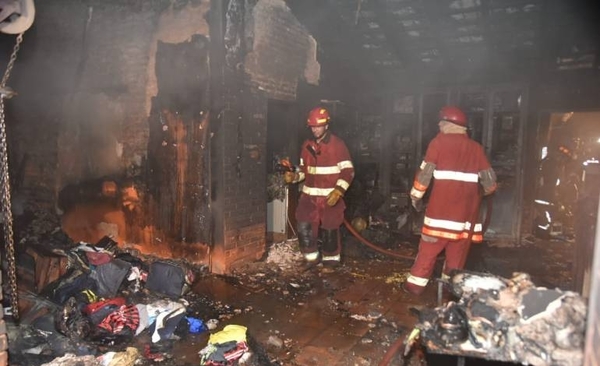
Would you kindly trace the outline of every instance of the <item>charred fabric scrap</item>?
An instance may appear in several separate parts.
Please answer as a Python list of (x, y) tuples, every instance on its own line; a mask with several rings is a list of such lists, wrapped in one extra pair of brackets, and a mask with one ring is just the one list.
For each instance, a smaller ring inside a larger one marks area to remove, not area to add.
[[(22, 291), (23, 297), (30, 306), (18, 328), (10, 330), (11, 336), (10, 350), (12, 364), (34, 365), (68, 356), (97, 356), (107, 351), (122, 351), (127, 347), (149, 338), (138, 351), (133, 347), (134, 354), (131, 366), (135, 360), (160, 361), (173, 356), (170, 353), (174, 340), (218, 327), (218, 320), (233, 316), (233, 309), (223, 309), (189, 290), (194, 279), (206, 269), (178, 261), (139, 257), (132, 253), (120, 249), (112, 239), (105, 237), (94, 245), (81, 242), (69, 248), (54, 248), (53, 253), (68, 257), (68, 271), (39, 290), (39, 295), (32, 292)], [(235, 342), (227, 344), (237, 351), (236, 358), (240, 358), (249, 350), (246, 344)], [(219, 344), (213, 344), (211, 350), (215, 346), (226, 354), (230, 349), (219, 348)], [(211, 351), (205, 351), (204, 358), (211, 358)], [(115, 353), (109, 352), (100, 356), (107, 358)], [(105, 359), (105, 365), (114, 365)]]
[(450, 280), (451, 291), (460, 300), (456, 302), (450, 301), (446, 305), (420, 312), (417, 326), (423, 345), (432, 353), (450, 354), (535, 365), (581, 365), (583, 361), (583, 349), (586, 318), (586, 303), (579, 294), (534, 286), (528, 274), (515, 273), (513, 278), (507, 279), (489, 274), (461, 271), (453, 275)]

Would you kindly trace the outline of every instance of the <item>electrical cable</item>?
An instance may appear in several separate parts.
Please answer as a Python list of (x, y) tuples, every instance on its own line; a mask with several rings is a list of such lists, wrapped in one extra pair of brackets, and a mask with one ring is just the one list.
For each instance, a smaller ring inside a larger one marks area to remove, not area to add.
[(289, 218), (289, 215), (287, 218), (288, 227), (289, 226), (294, 236), (292, 237), (297, 238), (297, 234), (293, 227), (293, 226)]
[[(360, 242), (372, 249), (378, 252), (395, 258), (402, 259), (414, 260), (417, 256), (404, 255), (393, 252), (382, 248), (372, 243), (365, 238), (344, 218), (344, 224), (351, 234), (357, 238)], [(489, 226), (491, 218), (492, 210), (492, 206), (493, 199), (489, 196), (485, 196), (484, 199), (486, 203), (486, 215), (483, 221), (482, 233), (486, 232)], [(474, 224), (470, 227), (474, 228)]]

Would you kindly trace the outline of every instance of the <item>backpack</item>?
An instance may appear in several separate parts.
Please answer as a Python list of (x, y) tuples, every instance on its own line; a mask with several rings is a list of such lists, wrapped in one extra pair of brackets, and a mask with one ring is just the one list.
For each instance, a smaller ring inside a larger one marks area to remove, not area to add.
[(171, 298), (178, 298), (185, 294), (189, 290), (194, 278), (193, 272), (182, 265), (174, 262), (161, 260), (153, 262), (149, 266), (149, 272), (146, 281), (145, 287), (149, 290), (168, 297)]

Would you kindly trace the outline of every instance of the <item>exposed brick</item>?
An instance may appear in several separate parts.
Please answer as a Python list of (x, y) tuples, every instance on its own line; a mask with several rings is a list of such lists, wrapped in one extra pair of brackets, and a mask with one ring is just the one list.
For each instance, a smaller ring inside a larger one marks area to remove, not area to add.
[(4, 351), (0, 352), (0, 366), (8, 366), (8, 352)]
[(285, 100), (295, 100), (298, 79), (304, 76), (307, 65), (311, 64), (311, 54), (313, 50), (310, 36), (307, 31), (294, 16), (283, 0), (262, 0), (257, 3), (253, 10), (252, 32), (254, 39), (252, 50), (246, 57), (245, 70), (250, 75), (252, 83), (264, 90), (271, 98)]

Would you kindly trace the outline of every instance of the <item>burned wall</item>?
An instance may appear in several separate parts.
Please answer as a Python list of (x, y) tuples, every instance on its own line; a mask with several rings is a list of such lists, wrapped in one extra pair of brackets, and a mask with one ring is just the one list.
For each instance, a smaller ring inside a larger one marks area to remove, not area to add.
[[(52, 212), (57, 205), (63, 223), (68, 222), (72, 230), (68, 231), (74, 240), (93, 241), (103, 234), (115, 234), (121, 243), (142, 244), (157, 244), (156, 239), (165, 239), (152, 230), (167, 227), (151, 213), (158, 206), (185, 201), (197, 205), (190, 193), (200, 179), (192, 180), (185, 196), (178, 196), (178, 202), (164, 202), (164, 195), (155, 197), (149, 189), (158, 181), (149, 179), (148, 151), (151, 126), (152, 98), (159, 94), (156, 65), (157, 54), (168, 59), (168, 51), (158, 53), (159, 45), (189, 44), (193, 37), (204, 37), (204, 42), (208, 43), (208, 26), (205, 17), (210, 5), (209, 1), (195, 0), (173, 3), (169, 1), (143, 1), (109, 2), (91, 0), (84, 1), (43, 2), (39, 4), (35, 25), (26, 34), (16, 65), (12, 86), (19, 91), (19, 96), (10, 102), (11, 173), (15, 178), (13, 186), (17, 211), (41, 209)], [(187, 101), (199, 110), (208, 110), (208, 57), (206, 51), (191, 68), (204, 72), (205, 80), (182, 77), (178, 80), (203, 83), (198, 94), (183, 84), (181, 89), (191, 95)], [(191, 150), (206, 137), (197, 133), (204, 121), (198, 113), (193, 119), (186, 114), (187, 127), (193, 127)], [(165, 84), (159, 108), (171, 103), (167, 111), (175, 115), (181, 108), (173, 100), (177, 95), (165, 96), (175, 90)], [(181, 227), (193, 227), (190, 214), (186, 220), (175, 217), (170, 228), (179, 233), (168, 238), (174, 241), (181, 240)], [(103, 181), (116, 182), (118, 191), (107, 195), (100, 188)], [(180, 186), (181, 175), (173, 174), (169, 182), (162, 180), (158, 184)], [(191, 238), (204, 244), (208, 236), (195, 231)], [(202, 157), (190, 153), (188, 164), (198, 166)], [(182, 161), (172, 154), (164, 154), (163, 165), (171, 158), (175, 166)], [(78, 210), (64, 211), (74, 204), (78, 205)], [(203, 210), (209, 205), (205, 197)], [(12, 44), (7, 39), (5, 50)], [(171, 80), (168, 75), (163, 75), (163, 80)]]
[[(14, 86), (21, 94), (10, 103), (11, 170), (18, 179), (15, 185), (22, 195), (22, 208), (53, 210), (59, 200), (63, 223), (69, 222), (72, 239), (92, 242), (105, 233), (116, 235), (119, 242), (162, 256), (178, 256), (197, 261), (208, 261), (210, 245), (214, 270), (225, 273), (233, 263), (261, 257), (265, 246), (266, 186), (265, 164), (267, 99), (294, 100), (298, 81), (302, 79), (315, 82), (319, 77), (315, 43), (280, 0), (244, 0), (132, 1), (118, 2), (66, 0), (62, 2), (44, 2), (39, 5), (37, 22), (27, 34), (15, 69)], [(12, 45), (8, 39), (4, 48), (9, 52)]]
[(248, 46), (244, 67), (249, 76), (252, 83), (265, 92), (271, 98), (281, 100), (295, 100), (299, 79), (303, 79), (312, 84), (318, 84), (320, 71), (320, 66), (316, 59), (317, 46), (316, 42), (301, 23), (297, 20), (283, 0), (260, 0), (251, 10), (246, 18), (246, 26), (245, 39)]
[[(232, 0), (210, 10), (214, 17), (220, 12), (222, 16), (211, 19), (211, 34), (214, 40), (218, 32), (222, 30), (223, 47), (211, 55), (213, 77), (214, 119), (211, 123), (211, 130), (214, 134), (211, 151), (212, 181), (212, 208), (214, 224), (213, 271), (221, 273), (228, 271), (238, 263), (259, 258), (264, 253), (266, 241), (266, 185), (267, 103), (268, 99), (295, 101), (299, 80), (319, 80), (319, 67), (311, 53), (310, 36), (292, 15), (283, 1), (273, 0), (250, 1), (244, 0)], [(216, 25), (217, 19), (221, 21), (222, 26)]]

